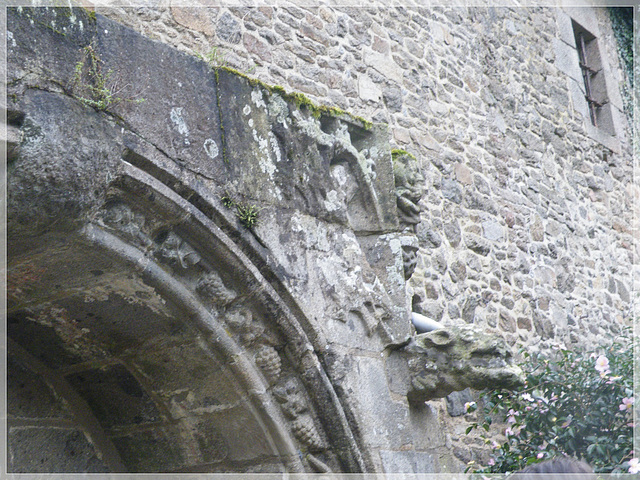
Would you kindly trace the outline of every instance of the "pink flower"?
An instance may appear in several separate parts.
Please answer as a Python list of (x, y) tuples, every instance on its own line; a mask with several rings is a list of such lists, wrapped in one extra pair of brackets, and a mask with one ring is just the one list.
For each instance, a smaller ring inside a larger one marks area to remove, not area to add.
[(601, 377), (603, 377), (609, 373), (610, 373), (609, 365), (609, 361), (607, 357), (603, 355), (601, 355), (597, 358), (595, 368), (598, 372), (600, 372)]
[(508, 427), (505, 431), (505, 435), (508, 436), (517, 436), (520, 434), (521, 430), (521, 428), (516, 428), (515, 430), (510, 427)]
[(498, 449), (500, 448), (500, 444), (494, 440), (491, 445), (492, 449)]
[(630, 460), (629, 459), (628, 465), (629, 463), (629, 473), (634, 474), (639, 473), (640, 471), (640, 461), (638, 458), (634, 458)]
[(623, 397), (622, 402), (619, 406), (619, 411), (624, 411), (631, 410), (633, 406), (634, 402), (634, 398), (633, 397), (629, 398), (624, 398)]
[(537, 454), (537, 458), (539, 459), (542, 459), (544, 456), (544, 452), (540, 452)]
[(494, 466), (495, 464), (495, 459), (492, 458), (488, 460), (488, 465), (490, 466)]
[(507, 423), (516, 423), (516, 416), (520, 415), (520, 413), (511, 409), (510, 409), (508, 413)]

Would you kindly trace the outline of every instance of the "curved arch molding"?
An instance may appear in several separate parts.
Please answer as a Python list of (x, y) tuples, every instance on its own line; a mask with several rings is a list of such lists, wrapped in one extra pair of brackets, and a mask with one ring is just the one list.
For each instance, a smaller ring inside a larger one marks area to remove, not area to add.
[[(402, 236), (398, 227), (390, 153), (385, 129), (349, 116), (315, 109), (282, 92), (226, 70), (211, 70), (204, 62), (142, 37), (98, 15), (94, 20), (81, 8), (64, 17), (58, 9), (8, 9), (8, 28), (15, 39), (9, 50), (9, 123), (21, 136), (12, 146), (8, 166), (8, 230), (9, 446), (12, 471), (251, 472), (365, 472), (379, 469), (371, 451), (383, 445), (366, 430), (361, 416), (369, 393), (349, 391), (353, 353), (365, 357), (370, 372), (375, 370), (386, 345), (403, 343), (409, 335), (402, 260)], [(89, 44), (98, 57), (103, 71), (111, 70), (135, 101), (122, 101), (98, 112), (73, 92), (75, 66), (84, 61)], [(45, 27), (55, 20), (65, 36)]]

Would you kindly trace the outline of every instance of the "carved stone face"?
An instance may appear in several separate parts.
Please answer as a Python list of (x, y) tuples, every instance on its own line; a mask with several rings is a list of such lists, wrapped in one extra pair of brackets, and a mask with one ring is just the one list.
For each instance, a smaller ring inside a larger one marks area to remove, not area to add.
[(469, 387), (478, 390), (489, 388), (513, 388), (523, 383), (523, 375), (521, 369), (513, 363), (512, 352), (502, 337), (486, 333), (471, 325), (464, 325), (442, 329), (419, 335), (415, 338), (414, 342), (404, 349), (411, 355), (408, 362), (411, 373), (411, 387), (407, 397), (412, 401), (421, 402), (436, 398), (441, 398), (454, 391), (459, 391)]
[(397, 202), (399, 219), (402, 224), (414, 225), (420, 222), (420, 208), (419, 203), (424, 193), (424, 185), (425, 179), (419, 170), (417, 160), (412, 156), (404, 154), (394, 156), (394, 172)]

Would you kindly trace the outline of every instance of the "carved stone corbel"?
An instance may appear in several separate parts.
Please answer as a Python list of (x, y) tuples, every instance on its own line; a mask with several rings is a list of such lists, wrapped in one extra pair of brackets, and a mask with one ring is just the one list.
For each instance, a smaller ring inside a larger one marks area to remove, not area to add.
[(487, 333), (472, 325), (448, 327), (418, 335), (397, 353), (402, 360), (404, 381), (404, 392), (411, 403), (419, 403), (438, 398), (443, 398), (453, 392), (471, 388), (477, 390), (503, 388), (514, 388), (524, 383), (523, 372), (514, 362), (511, 350), (503, 338), (497, 333)]
[(421, 221), (421, 208), (419, 203), (424, 193), (424, 184), (425, 180), (419, 169), (418, 160), (412, 155), (399, 149), (392, 152), (398, 218), (400, 226), (408, 235), (409, 239), (414, 239), (414, 241), (404, 241), (402, 246), (404, 271), (405, 280), (409, 280), (416, 268), (417, 260), (418, 243), (415, 234), (418, 225)]

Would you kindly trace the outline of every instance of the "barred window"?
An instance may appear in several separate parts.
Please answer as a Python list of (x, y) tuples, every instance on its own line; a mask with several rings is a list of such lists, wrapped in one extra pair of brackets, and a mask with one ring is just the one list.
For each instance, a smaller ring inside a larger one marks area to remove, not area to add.
[(615, 133), (611, 116), (611, 110), (609, 106), (609, 102), (600, 52), (597, 38), (583, 27), (574, 21), (572, 21), (574, 36), (584, 83), (584, 92), (588, 107), (590, 120), (593, 125), (613, 135)]

